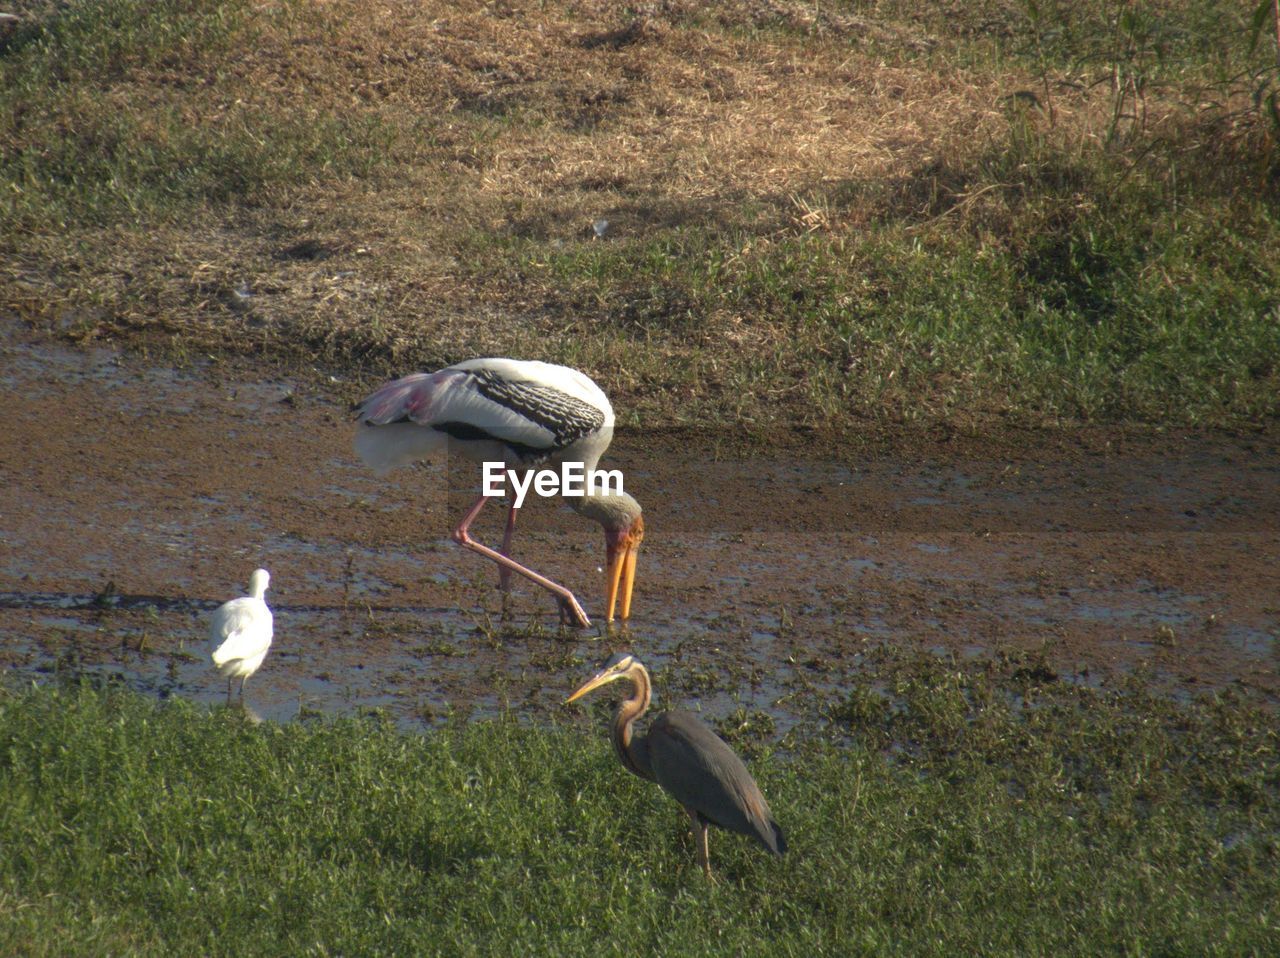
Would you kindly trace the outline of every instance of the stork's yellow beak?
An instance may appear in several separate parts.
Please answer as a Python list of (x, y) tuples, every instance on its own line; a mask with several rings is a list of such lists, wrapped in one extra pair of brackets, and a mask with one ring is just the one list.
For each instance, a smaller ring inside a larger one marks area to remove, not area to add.
[(606, 589), (606, 621), (613, 622), (620, 592), (621, 592), (620, 618), (625, 621), (630, 615), (636, 569), (638, 551), (644, 536), (643, 516), (637, 516), (630, 528), (616, 541), (609, 541), (607, 550)]

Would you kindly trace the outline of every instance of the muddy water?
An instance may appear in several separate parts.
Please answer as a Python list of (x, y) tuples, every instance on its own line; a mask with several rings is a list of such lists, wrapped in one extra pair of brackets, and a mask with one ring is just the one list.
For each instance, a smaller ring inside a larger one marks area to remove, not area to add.
[[(262, 368), (205, 364), (175, 371), (99, 349), (72, 351), (8, 334), (0, 350), (0, 666), (11, 679), (45, 681), (55, 672), (105, 674), (155, 694), (218, 703), (226, 688), (208, 664), (205, 622), (211, 608), (242, 591), (253, 567), (270, 568), (277, 638), (261, 672), (248, 682), (248, 704), (266, 719), (377, 709), (410, 728), (453, 714), (560, 714), (564, 694), (612, 650), (630, 647), (654, 668), (658, 699), (776, 732), (817, 719), (881, 643), (974, 657), (1008, 646), (1038, 650), (1065, 679), (1094, 682), (1139, 668), (1176, 695), (1240, 684), (1276, 697), (1280, 626), (1280, 450), (1267, 440), (1173, 435), (1032, 441), (1023, 447), (946, 442), (900, 457), (843, 451), (751, 457), (718, 453), (715, 438), (619, 434), (606, 464), (624, 469), (629, 490), (645, 504), (647, 528), (630, 630), (561, 631), (548, 597), (523, 584), (504, 602), (493, 569), (446, 539), (478, 480), (465, 465), (432, 465), (375, 479), (353, 457), (344, 402), (356, 390), (349, 382), (276, 378)], [(599, 615), (603, 545), (597, 530), (554, 501), (537, 501), (523, 510), (515, 555), (576, 590), (592, 615)], [(500, 509), (477, 526), (490, 541), (501, 533)]]

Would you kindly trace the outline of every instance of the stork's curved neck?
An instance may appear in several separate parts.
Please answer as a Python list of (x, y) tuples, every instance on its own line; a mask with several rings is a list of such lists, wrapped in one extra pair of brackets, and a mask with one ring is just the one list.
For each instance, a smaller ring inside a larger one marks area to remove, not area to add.
[(639, 503), (631, 496), (624, 493), (620, 494), (602, 493), (593, 491), (581, 496), (565, 496), (564, 500), (573, 510), (587, 518), (594, 520), (607, 530), (621, 531), (629, 528), (641, 513)]
[(648, 757), (647, 749), (637, 742), (633, 748), (633, 725), (647, 710), (651, 701), (651, 686), (648, 673), (642, 664), (637, 663), (626, 673), (634, 687), (634, 695), (620, 704), (614, 718), (612, 733), (613, 744), (623, 765), (636, 775), (649, 780), (654, 780)]

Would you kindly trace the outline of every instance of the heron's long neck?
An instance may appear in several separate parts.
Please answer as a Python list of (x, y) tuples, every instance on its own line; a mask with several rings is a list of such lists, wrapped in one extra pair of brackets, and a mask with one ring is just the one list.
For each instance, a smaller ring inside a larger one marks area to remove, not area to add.
[(632, 670), (629, 676), (635, 685), (635, 694), (620, 704), (614, 718), (612, 733), (613, 743), (621, 761), (628, 770), (641, 777), (650, 780), (654, 778), (648, 758), (646, 743), (642, 739), (633, 743), (633, 724), (646, 712), (651, 700), (649, 676), (643, 668)]

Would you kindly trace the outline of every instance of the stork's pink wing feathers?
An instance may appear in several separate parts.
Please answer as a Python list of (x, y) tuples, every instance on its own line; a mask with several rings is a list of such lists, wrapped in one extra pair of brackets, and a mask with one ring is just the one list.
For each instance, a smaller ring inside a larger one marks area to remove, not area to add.
[(384, 385), (368, 397), (357, 410), (357, 418), (363, 423), (374, 425), (383, 425), (407, 420), (419, 424), (429, 424), (433, 421), (434, 409), (447, 383), (458, 378), (465, 378), (466, 373), (452, 369), (443, 369), (433, 373), (419, 373), (408, 375)]

